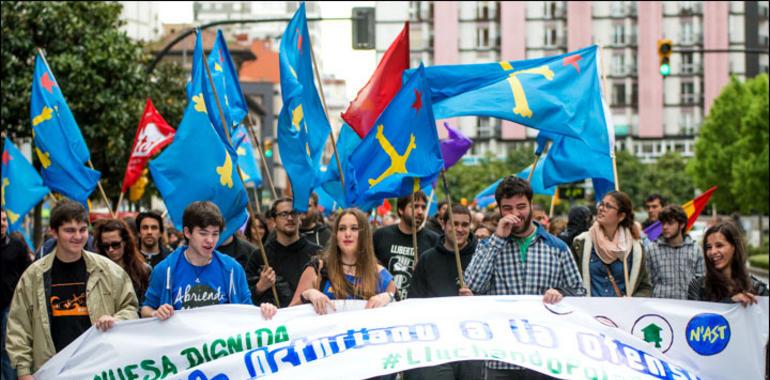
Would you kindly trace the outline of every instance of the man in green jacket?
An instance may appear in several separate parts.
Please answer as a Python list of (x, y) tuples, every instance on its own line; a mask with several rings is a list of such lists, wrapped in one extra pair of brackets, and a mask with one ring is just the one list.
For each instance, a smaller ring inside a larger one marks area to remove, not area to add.
[(138, 319), (138, 303), (132, 284), (126, 272), (108, 258), (83, 250), (88, 238), (88, 213), (83, 205), (70, 201), (61, 201), (51, 210), (50, 229), (57, 242), (57, 246), (53, 253), (32, 264), (23, 274), (15, 290), (9, 313), (6, 347), (11, 361), (20, 379), (27, 380), (48, 360), (63, 349), (93, 325), (100, 330), (107, 331), (119, 320)]

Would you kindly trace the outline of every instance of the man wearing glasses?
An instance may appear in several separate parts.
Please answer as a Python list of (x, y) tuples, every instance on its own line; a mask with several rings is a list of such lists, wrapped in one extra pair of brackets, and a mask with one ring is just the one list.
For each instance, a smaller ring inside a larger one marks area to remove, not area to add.
[(274, 201), (269, 212), (275, 223), (275, 239), (270, 239), (265, 245), (265, 251), (270, 266), (263, 266), (261, 255), (257, 254), (252, 255), (247, 265), (246, 272), (250, 286), (254, 289), (253, 296), (255, 304), (260, 304), (264, 302), (275, 303), (271, 289), (275, 284), (280, 302), (280, 307), (288, 306), (292, 298), (304, 268), (311, 258), (320, 252), (322, 248), (305, 239), (300, 239), (299, 228), (300, 219), (298, 212), (293, 209), (293, 198), (283, 197)]

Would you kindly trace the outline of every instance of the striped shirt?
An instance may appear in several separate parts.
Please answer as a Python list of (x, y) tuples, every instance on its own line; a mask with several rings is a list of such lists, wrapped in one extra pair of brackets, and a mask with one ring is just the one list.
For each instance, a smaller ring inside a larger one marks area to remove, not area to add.
[(701, 248), (690, 236), (685, 236), (684, 242), (678, 246), (671, 246), (662, 237), (650, 244), (646, 259), (650, 278), (653, 288), (653, 298), (687, 299), (688, 286), (696, 275), (704, 275), (704, 259)]
[[(526, 261), (522, 262), (518, 244), (511, 238), (504, 239), (494, 235), (479, 244), (473, 257), (465, 273), (466, 284), (474, 294), (483, 295), (541, 295), (551, 288), (558, 290), (564, 295), (575, 296), (584, 296), (586, 292), (576, 264), (570, 250), (564, 242), (547, 232), (540, 225), (536, 224), (537, 228), (537, 236), (527, 250)], [(486, 366), (493, 369), (519, 369), (519, 367), (502, 362), (487, 361)]]

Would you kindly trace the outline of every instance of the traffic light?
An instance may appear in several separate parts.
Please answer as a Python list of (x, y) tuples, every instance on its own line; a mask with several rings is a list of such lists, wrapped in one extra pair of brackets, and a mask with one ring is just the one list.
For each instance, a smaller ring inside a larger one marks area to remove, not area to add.
[(267, 139), (264, 139), (264, 154), (267, 159), (269, 159), (273, 157), (273, 140), (269, 138), (265, 138)]
[(375, 7), (354, 7), (352, 10), (352, 48), (355, 50), (368, 50), (375, 49)]
[(665, 77), (669, 75), (671, 71), (670, 62), (670, 58), (672, 51), (672, 41), (669, 39), (659, 39), (657, 43), (659, 60), (660, 64), (660, 72), (663, 77)]

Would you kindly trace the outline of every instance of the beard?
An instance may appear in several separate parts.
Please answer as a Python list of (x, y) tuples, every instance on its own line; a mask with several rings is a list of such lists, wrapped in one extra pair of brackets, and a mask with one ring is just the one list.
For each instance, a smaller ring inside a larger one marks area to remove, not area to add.
[(527, 217), (519, 228), (513, 228), (512, 230), (512, 234), (515, 235), (519, 235), (525, 233), (529, 228), (532, 223), (532, 220), (533, 216), (531, 211), (527, 216)]
[[(409, 228), (412, 228), (414, 223), (414, 218), (410, 216), (406, 215), (402, 215), (402, 219)], [(420, 219), (417, 220), (417, 226), (415, 227), (419, 228), (422, 224), (424, 220), (424, 217), (422, 220)]]

